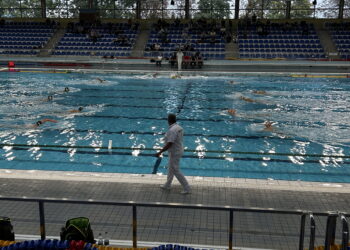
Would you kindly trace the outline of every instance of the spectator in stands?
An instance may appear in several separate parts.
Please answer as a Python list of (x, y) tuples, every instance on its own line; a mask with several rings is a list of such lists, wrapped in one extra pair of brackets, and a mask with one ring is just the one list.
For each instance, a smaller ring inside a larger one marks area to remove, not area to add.
[(131, 29), (135, 31), (137, 31), (139, 27), (140, 23), (139, 22), (135, 22), (132, 27)]
[(261, 23), (259, 23), (261, 22), (257, 23), (257, 34), (260, 36), (264, 35), (263, 34), (263, 27)]
[(118, 36), (123, 32), (118, 28), (117, 30), (117, 27), (114, 31), (115, 36), (119, 37)]
[(285, 26), (285, 30), (287, 31), (291, 31), (292, 28), (290, 23), (286, 22), (284, 26)]
[(197, 63), (196, 60), (195, 54), (192, 54), (191, 59), (190, 65), (193, 69), (195, 67)]
[(176, 62), (177, 56), (176, 52), (173, 52), (170, 57), (169, 62), (172, 68), (173, 67), (174, 67)]
[(50, 26), (51, 25), (51, 21), (48, 17), (45, 21), (46, 25)]
[(179, 27), (181, 22), (180, 21), (177, 17), (174, 21), (174, 23), (175, 27)]
[(253, 13), (252, 18), (252, 24), (256, 23), (257, 21), (257, 17), (255, 13)]
[(125, 35), (121, 34), (117, 37), (117, 38), (113, 40), (113, 43), (116, 45), (125, 46), (129, 46), (129, 42), (127, 37)]
[(133, 23), (131, 18), (129, 18), (128, 21), (129, 29), (131, 27)]
[(225, 39), (226, 37), (226, 42), (229, 43), (232, 41), (232, 36), (230, 32), (227, 32), (226, 36)]
[(199, 42), (201, 43), (205, 43), (207, 38), (207, 35), (205, 31), (203, 31), (200, 36)]
[(113, 24), (109, 22), (109, 23), (106, 24), (107, 28), (109, 34), (113, 34)]
[(92, 43), (96, 43), (98, 38), (102, 37), (101, 36), (98, 32), (97, 30), (93, 29), (91, 29), (90, 34), (90, 39), (94, 42)]
[(220, 30), (220, 35), (223, 37), (227, 36), (226, 35), (226, 28), (225, 27), (221, 27)]
[(75, 25), (75, 29), (76, 33), (83, 34), (84, 34), (84, 27), (82, 25), (78, 24), (79, 25)]
[(189, 36), (188, 31), (184, 30), (183, 31), (181, 36), (182, 38), (183, 39), (187, 41), (189, 38)]
[(200, 51), (197, 51), (195, 54), (196, 63), (199, 68), (201, 68), (203, 65), (203, 59), (201, 54)]
[(210, 36), (210, 38), (214, 38), (215, 40), (216, 36), (216, 32), (213, 30), (211, 30), (209, 34)]
[(309, 33), (308, 26), (306, 22), (304, 21), (303, 20), (300, 24), (302, 31), (302, 35), (307, 36)]
[(186, 54), (183, 56), (183, 67), (186, 68), (189, 66), (190, 66), (191, 62), (191, 56), (190, 56)]
[(210, 43), (212, 44), (216, 43), (216, 39), (213, 37), (210, 38)]
[(167, 35), (167, 31), (165, 29), (161, 29), (159, 33), (158, 32), (158, 37), (160, 38), (162, 43), (168, 43)]
[(39, 44), (38, 46), (33, 46), (32, 50), (33, 49), (42, 49), (43, 48), (43, 44)]
[(161, 48), (160, 44), (156, 43), (155, 45), (154, 43), (154, 50), (156, 51), (160, 51), (161, 49)]
[(0, 26), (4, 26), (5, 24), (5, 20), (4, 19), (0, 19)]
[(194, 51), (194, 50), (193, 46), (189, 43), (187, 43), (185, 44), (183, 49), (185, 50), (183, 51)]
[(161, 63), (163, 58), (161, 53), (156, 57), (155, 61), (156, 65), (157, 66), (161, 67)]

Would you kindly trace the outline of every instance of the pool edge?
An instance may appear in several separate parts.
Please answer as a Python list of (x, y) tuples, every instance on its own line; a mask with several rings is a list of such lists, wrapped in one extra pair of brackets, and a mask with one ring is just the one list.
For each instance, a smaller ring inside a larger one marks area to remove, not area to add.
[[(350, 193), (350, 183), (333, 183), (317, 182), (295, 181), (260, 179), (234, 178), (210, 177), (187, 176), (188, 179), (193, 188), (206, 186), (211, 187), (239, 188), (244, 189), (254, 189), (277, 190), (308, 192), (344, 193)], [(136, 183), (158, 185), (164, 183), (166, 179), (166, 175), (140, 174), (110, 173), (61, 171), (26, 170), (0, 169), (0, 178), (7, 179), (21, 179), (44, 180), (75, 181), (103, 182)], [(173, 185), (179, 185), (176, 180)]]

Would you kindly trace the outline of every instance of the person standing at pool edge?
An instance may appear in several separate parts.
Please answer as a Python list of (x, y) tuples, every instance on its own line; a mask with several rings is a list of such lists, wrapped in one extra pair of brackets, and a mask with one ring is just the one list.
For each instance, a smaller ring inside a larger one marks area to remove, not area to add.
[(168, 120), (169, 128), (165, 135), (165, 146), (154, 156), (159, 157), (164, 152), (168, 150), (169, 157), (168, 168), (167, 180), (165, 184), (160, 186), (163, 189), (169, 190), (174, 177), (175, 176), (182, 185), (184, 189), (180, 194), (190, 194), (191, 190), (188, 182), (185, 177), (180, 171), (180, 167), (179, 163), (183, 153), (183, 128), (176, 123), (176, 114), (168, 114)]
[(177, 56), (178, 70), (179, 72), (182, 68), (182, 62), (184, 54), (181, 50), (182, 49), (179, 49), (176, 55)]

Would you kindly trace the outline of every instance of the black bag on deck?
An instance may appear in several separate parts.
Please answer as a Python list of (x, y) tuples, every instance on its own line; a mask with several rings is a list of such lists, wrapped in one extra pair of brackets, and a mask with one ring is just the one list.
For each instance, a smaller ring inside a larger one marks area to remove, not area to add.
[(12, 226), (10, 218), (6, 217), (1, 217), (0, 215), (0, 240), (10, 241), (14, 241), (15, 240), (15, 236), (13, 230), (13, 226)]
[(90, 225), (89, 219), (84, 217), (77, 217), (79, 218), (74, 218), (70, 219), (67, 221), (65, 226), (62, 230), (60, 234), (61, 241), (68, 240), (77, 240), (75, 241), (81, 240), (90, 243), (95, 243), (93, 232)]

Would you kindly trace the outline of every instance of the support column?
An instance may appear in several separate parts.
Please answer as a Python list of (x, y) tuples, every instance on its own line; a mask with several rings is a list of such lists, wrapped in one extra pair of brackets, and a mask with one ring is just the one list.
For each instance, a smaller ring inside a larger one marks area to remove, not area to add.
[(286, 2), (286, 16), (285, 14), (286, 19), (290, 19), (292, 17), (290, 16), (291, 10), (291, 2), (292, 1), (288, 0)]
[(88, 0), (88, 8), (91, 9), (93, 8), (93, 0)]
[(136, 3), (136, 19), (141, 19), (141, 0), (137, 0)]
[(339, 12), (338, 17), (339, 19), (343, 19), (344, 4), (346, 2), (344, 0), (340, 0), (339, 3)]
[(239, 12), (240, 0), (235, 0), (235, 12), (234, 19), (239, 19)]
[(190, 10), (190, 5), (189, 0), (185, 0), (185, 19), (190, 19), (190, 13), (189, 8)]
[(42, 18), (46, 18), (46, 0), (41, 0), (41, 16)]

